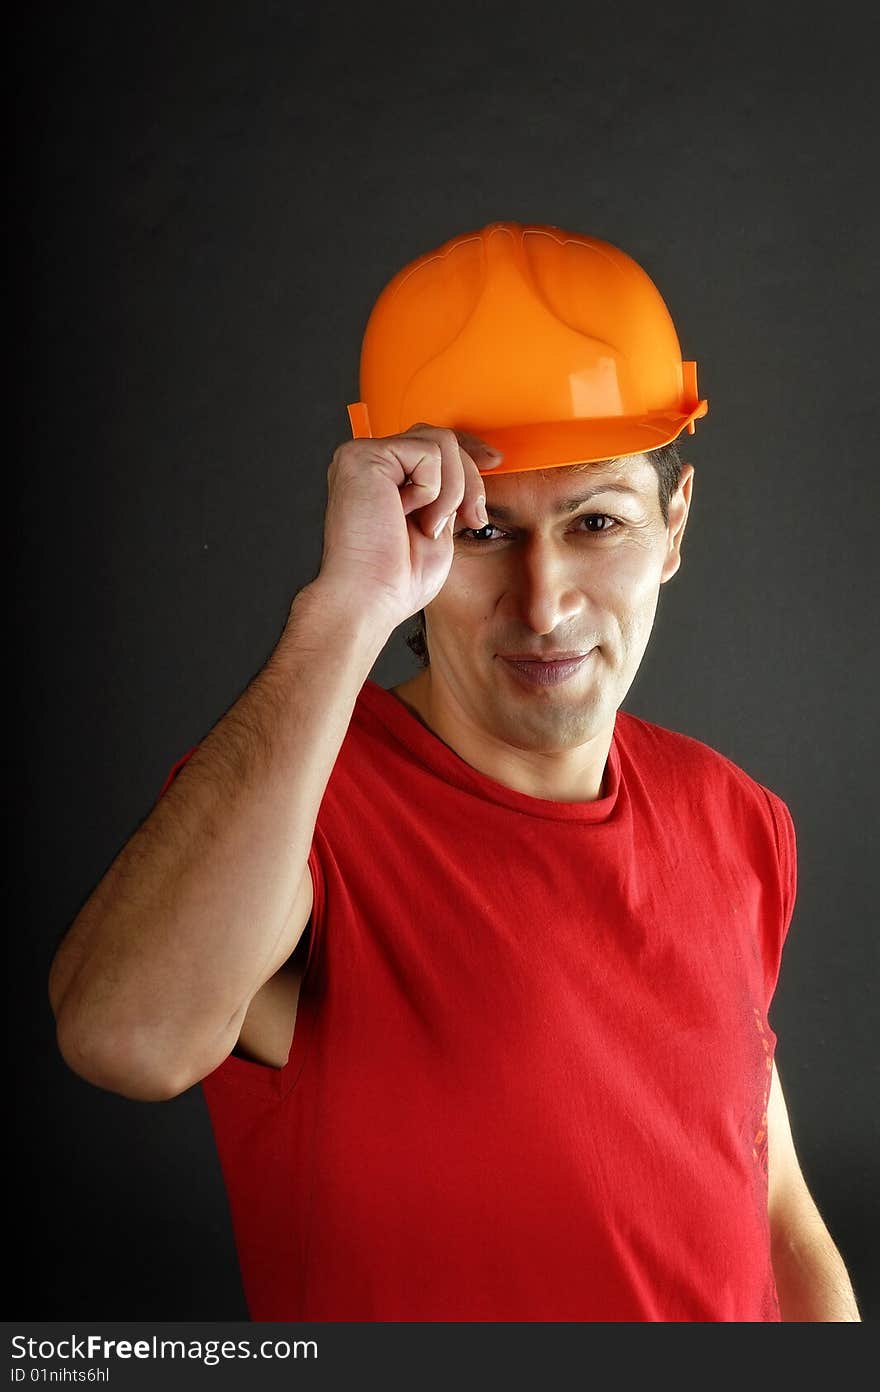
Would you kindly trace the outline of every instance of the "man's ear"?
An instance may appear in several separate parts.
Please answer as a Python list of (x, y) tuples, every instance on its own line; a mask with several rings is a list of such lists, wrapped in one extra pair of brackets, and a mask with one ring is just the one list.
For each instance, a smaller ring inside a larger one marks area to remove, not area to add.
[(691, 464), (683, 464), (677, 487), (669, 502), (667, 530), (667, 551), (660, 577), (661, 584), (671, 578), (678, 570), (681, 563), (680, 549), (688, 517), (692, 495), (694, 469)]

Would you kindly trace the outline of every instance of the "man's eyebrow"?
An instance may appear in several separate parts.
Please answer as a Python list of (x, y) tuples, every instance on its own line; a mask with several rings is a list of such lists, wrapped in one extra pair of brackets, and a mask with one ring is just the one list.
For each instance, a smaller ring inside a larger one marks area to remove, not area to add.
[[(607, 492), (616, 492), (629, 494), (635, 497), (639, 496), (636, 489), (620, 484), (610, 482), (598, 485), (589, 490), (578, 495), (561, 501), (557, 504), (554, 510), (554, 515), (561, 516), (574, 511), (594, 496)], [(485, 506), (487, 514), (503, 520), (511, 520), (514, 516), (514, 511), (510, 508), (491, 503), (487, 498)]]

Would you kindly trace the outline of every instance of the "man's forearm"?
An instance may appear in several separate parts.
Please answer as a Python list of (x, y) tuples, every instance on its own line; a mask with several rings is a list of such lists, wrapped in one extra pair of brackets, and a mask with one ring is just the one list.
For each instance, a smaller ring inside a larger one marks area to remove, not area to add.
[(861, 1321), (853, 1289), (842, 1257), (821, 1218), (808, 1232), (775, 1233), (772, 1244), (771, 1255), (782, 1320), (786, 1322), (844, 1322)]
[(63, 1054), (73, 1069), (97, 1084), (146, 1100), (216, 1066), (235, 1043), (235, 1013), (295, 945), (283, 937), (292, 899), (305, 873), (318, 810), (361, 688), (388, 635), (384, 626), (320, 584), (320, 579), (298, 592), (277, 648), (244, 693), (201, 742), (184, 771), (129, 840), (77, 916), (53, 959), (48, 988)]

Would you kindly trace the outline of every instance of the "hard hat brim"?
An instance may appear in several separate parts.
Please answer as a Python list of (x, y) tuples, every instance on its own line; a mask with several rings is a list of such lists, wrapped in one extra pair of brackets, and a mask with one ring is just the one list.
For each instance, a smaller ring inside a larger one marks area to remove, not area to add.
[(707, 414), (708, 402), (702, 399), (688, 414), (653, 412), (637, 418), (613, 417), (584, 420), (573, 419), (496, 427), (474, 422), (462, 423), (455, 427), (476, 436), (504, 453), (501, 465), (479, 471), (488, 476), (602, 461), (650, 451), (670, 443), (695, 420)]

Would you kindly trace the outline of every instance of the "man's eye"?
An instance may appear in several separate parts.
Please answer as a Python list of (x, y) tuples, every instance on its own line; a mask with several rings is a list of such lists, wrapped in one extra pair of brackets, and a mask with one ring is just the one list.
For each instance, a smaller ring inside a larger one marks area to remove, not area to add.
[(456, 538), (466, 542), (477, 543), (482, 541), (495, 539), (484, 534), (486, 533), (500, 530), (491, 524), (478, 529), (467, 528), (463, 529), (456, 534)]
[[(587, 526), (581, 530), (593, 535), (603, 535), (617, 529), (620, 524), (613, 518), (605, 514), (590, 513), (580, 515), (574, 523), (602, 523), (608, 525), (596, 526)], [(490, 523), (480, 529), (464, 528), (456, 534), (456, 538), (468, 544), (473, 544), (477, 545), (498, 539), (486, 534), (502, 530)]]

